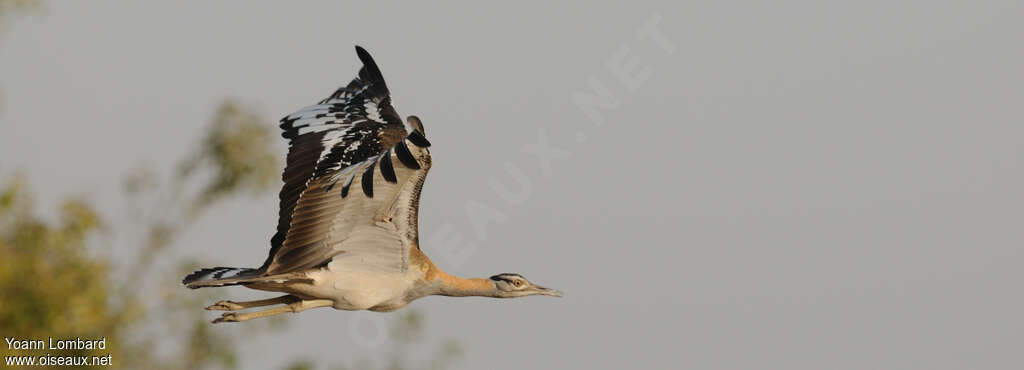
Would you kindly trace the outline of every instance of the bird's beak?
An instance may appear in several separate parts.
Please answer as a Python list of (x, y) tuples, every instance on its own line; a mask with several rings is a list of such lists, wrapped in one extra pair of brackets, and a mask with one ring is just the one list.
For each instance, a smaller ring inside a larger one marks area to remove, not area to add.
[(536, 287), (538, 291), (538, 294), (552, 296), (557, 297), (561, 297), (563, 296), (563, 292), (553, 289), (537, 286)]

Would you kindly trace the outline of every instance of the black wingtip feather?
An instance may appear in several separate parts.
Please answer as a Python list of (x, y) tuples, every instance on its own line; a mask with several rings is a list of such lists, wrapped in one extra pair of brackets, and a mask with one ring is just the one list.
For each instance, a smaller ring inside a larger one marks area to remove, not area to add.
[(363, 47), (359, 45), (355, 45), (355, 49), (357, 53), (361, 60), (369, 59), (373, 60), (372, 59), (367, 51)]
[(407, 136), (407, 137), (413, 144), (419, 147), (430, 147), (431, 145), (429, 141), (418, 131), (414, 131)]
[(364, 194), (369, 198), (373, 198), (373, 187), (372, 189), (373, 179), (374, 165), (370, 164), (366, 169), (362, 176), (361, 183)]
[(379, 84), (386, 89), (386, 85), (384, 82), (383, 76), (379, 68), (370, 54), (365, 49), (360, 46), (356, 45), (355, 48), (358, 56), (364, 66), (364, 71), (366, 72), (366, 76), (373, 84)]
[(398, 142), (394, 147), (396, 155), (400, 161), (407, 167), (412, 169), (417, 170), (421, 168), (419, 164), (406, 145), (404, 140)]
[(397, 178), (391, 160), (391, 150), (389, 149), (383, 153), (381, 158), (379, 161), (380, 167), (380, 171), (383, 178), (387, 181), (393, 183), (397, 183)]
[(351, 183), (352, 182), (346, 182), (343, 186), (340, 193), (341, 197), (344, 198), (347, 196)]

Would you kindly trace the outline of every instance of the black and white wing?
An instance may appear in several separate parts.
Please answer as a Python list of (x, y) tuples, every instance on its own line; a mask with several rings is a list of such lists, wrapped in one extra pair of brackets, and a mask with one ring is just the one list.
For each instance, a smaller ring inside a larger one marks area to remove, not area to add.
[[(268, 258), (259, 269), (265, 276), (305, 270), (326, 264), (333, 256), (343, 253), (360, 254), (352, 241), (367, 239), (398, 243), (402, 245), (384, 245), (390, 255), (415, 243), (416, 210), (420, 188), (430, 162), (429, 154), (421, 126), (408, 136), (400, 117), (392, 106), (388, 89), (377, 65), (365, 50), (357, 46), (357, 53), (363, 64), (358, 76), (350, 83), (319, 103), (287, 116), (281, 120), (282, 136), (291, 140), (280, 198), (279, 223)], [(377, 225), (377, 220), (386, 220), (383, 226)], [(406, 224), (396, 227), (398, 219)], [(370, 249), (369, 254), (380, 253)]]

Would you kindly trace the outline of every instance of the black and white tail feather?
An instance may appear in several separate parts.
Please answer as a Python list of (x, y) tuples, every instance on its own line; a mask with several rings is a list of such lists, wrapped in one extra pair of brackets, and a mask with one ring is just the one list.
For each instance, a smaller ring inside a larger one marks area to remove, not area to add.
[(185, 277), (182, 283), (191, 288), (210, 287), (214, 287), (230, 285), (236, 285), (248, 278), (256, 276), (260, 274), (259, 269), (247, 268), (225, 267), (215, 267), (211, 268), (205, 268), (194, 272)]

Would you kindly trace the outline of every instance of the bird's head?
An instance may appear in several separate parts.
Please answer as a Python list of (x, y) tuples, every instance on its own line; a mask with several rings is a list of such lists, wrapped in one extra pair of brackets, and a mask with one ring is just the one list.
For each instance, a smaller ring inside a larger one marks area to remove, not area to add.
[(557, 297), (561, 297), (563, 293), (557, 290), (546, 288), (532, 283), (519, 274), (511, 273), (502, 273), (489, 278), (495, 282), (497, 297), (504, 298), (512, 298), (533, 295), (545, 295)]

